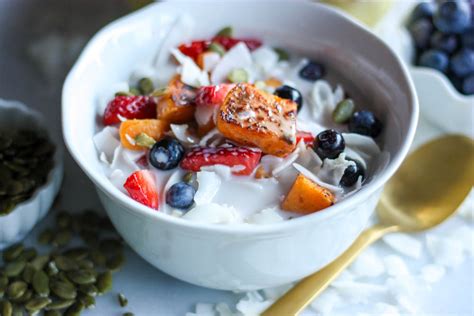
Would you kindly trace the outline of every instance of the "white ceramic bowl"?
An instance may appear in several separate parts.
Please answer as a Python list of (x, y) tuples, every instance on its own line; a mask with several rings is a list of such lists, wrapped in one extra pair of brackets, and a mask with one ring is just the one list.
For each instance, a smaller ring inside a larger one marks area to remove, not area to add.
[[(59, 190), (62, 181), (63, 171), (62, 152), (60, 144), (49, 135), (50, 140), (56, 144), (56, 150), (54, 158), (54, 167), (50, 172), (47, 182), (42, 187), (38, 188), (31, 198), (17, 205), (15, 209), (9, 214), (4, 216), (0, 216), (0, 250), (23, 239), (31, 230), (48, 212)], [(2, 129), (29, 128), (45, 130), (46, 123), (39, 113), (30, 109), (21, 103), (16, 101), (9, 101), (0, 99), (0, 125)]]
[[(114, 225), (130, 246), (150, 263), (168, 274), (191, 283), (212, 288), (234, 290), (249, 290), (275, 286), (297, 280), (321, 268), (334, 259), (350, 245), (363, 228), (374, 209), (383, 185), (396, 170), (407, 153), (415, 132), (418, 113), (416, 94), (406, 70), (393, 52), (381, 41), (351, 19), (324, 5), (300, 1), (216, 2), (173, 2), (155, 4), (112, 23), (97, 34), (89, 43), (68, 76), (63, 89), (63, 130), (66, 143), (72, 155), (95, 184), (101, 200)], [(154, 211), (134, 201), (111, 184), (103, 172), (92, 138), (97, 129), (96, 109), (99, 93), (114, 83), (126, 80), (139, 61), (152, 61), (158, 49), (157, 45), (167, 33), (177, 17), (186, 13), (199, 22), (194, 30), (194, 38), (205, 38), (226, 25), (233, 25), (240, 35), (254, 36), (279, 45), (302, 51), (323, 61), (331, 71), (343, 73), (342, 82), (351, 91), (360, 95), (385, 123), (385, 131), (382, 136), (384, 147), (391, 155), (391, 162), (358, 193), (326, 210), (285, 222), (260, 226), (254, 225), (221, 226), (191, 222)]]
[(407, 19), (417, 2), (399, 1), (392, 10), (380, 23), (376, 28), (376, 32), (402, 59), (407, 64), (415, 86), (419, 100), (421, 115), (440, 128), (447, 132), (464, 134), (474, 138), (474, 95), (470, 96), (463, 95), (457, 90), (446, 76), (440, 72), (431, 68), (416, 66), (412, 62), (415, 54), (413, 41), (406, 27), (406, 23)]

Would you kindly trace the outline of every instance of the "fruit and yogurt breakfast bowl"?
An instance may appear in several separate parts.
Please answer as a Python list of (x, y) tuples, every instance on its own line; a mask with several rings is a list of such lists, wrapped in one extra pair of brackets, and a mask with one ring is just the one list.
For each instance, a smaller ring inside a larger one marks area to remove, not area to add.
[[(97, 186), (100, 199), (115, 226), (130, 246), (149, 262), (163, 271), (191, 283), (220, 289), (247, 290), (274, 286), (296, 280), (322, 267), (346, 249), (363, 228), (374, 208), (382, 185), (400, 164), (412, 140), (417, 118), (417, 105), (411, 82), (397, 57), (377, 38), (334, 10), (321, 5), (299, 2), (271, 3), (279, 10), (268, 10), (270, 3), (259, 2), (250, 6), (243, 3), (173, 3), (156, 4), (112, 24), (99, 33), (88, 46), (66, 80), (63, 92), (63, 123), (65, 140), (74, 158)], [(212, 45), (215, 32), (231, 24), (235, 34), (226, 38), (231, 47)], [(130, 113), (109, 111), (132, 99), (136, 101), (128, 109), (152, 109), (141, 117), (126, 117)], [(205, 57), (191, 56), (182, 48), (202, 39)], [(242, 39), (258, 40), (259, 47), (249, 47)], [(104, 122), (105, 113), (110, 113), (115, 122)], [(211, 60), (217, 61), (212, 70), (204, 69)], [(347, 168), (352, 176), (341, 182)], [(274, 47), (284, 48), (290, 59), (280, 50), (274, 51)], [(211, 10), (216, 13), (211, 20), (207, 18)], [(277, 32), (276, 23), (286, 27)], [(142, 106), (150, 102), (157, 107)]]
[[(280, 48), (276, 49), (255, 38), (241, 39), (233, 36), (233, 27), (227, 26), (208, 39), (185, 42), (171, 49), (168, 62), (163, 68), (176, 68), (167, 81), (157, 80), (155, 74), (127, 82), (128, 90), (116, 92), (103, 111), (102, 120), (94, 140), (106, 172), (111, 181), (136, 201), (160, 212), (192, 221), (220, 224), (250, 223), (261, 224), (277, 222), (324, 210), (359, 190), (365, 181), (388, 163), (389, 153), (381, 151), (376, 139), (383, 130), (383, 124), (376, 115), (348, 97), (340, 84), (333, 87), (326, 79), (332, 71), (318, 61), (297, 56)], [(158, 67), (156, 73), (163, 71)]]

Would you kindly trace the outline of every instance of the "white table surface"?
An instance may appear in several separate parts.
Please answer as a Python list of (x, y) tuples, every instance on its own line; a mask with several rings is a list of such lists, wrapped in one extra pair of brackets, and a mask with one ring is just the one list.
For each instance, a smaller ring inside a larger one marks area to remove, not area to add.
[[(99, 1), (27, 0), (0, 0), (0, 98), (9, 99), (17, 99), (42, 112), (49, 119), (51, 131), (60, 137), (60, 95), (63, 78), (72, 59), (61, 57), (63, 65), (53, 72), (45, 73), (27, 54), (28, 47), (48, 34), (52, 33), (69, 37), (82, 36), (86, 38), (92, 34), (102, 25), (125, 12), (124, 1)], [(211, 290), (190, 285), (177, 280), (157, 270), (140, 258), (131, 250), (127, 248), (127, 263), (123, 270), (115, 276), (113, 293), (122, 292), (129, 298), (129, 308), (122, 309), (117, 305), (116, 295), (109, 295), (98, 299), (96, 309), (85, 312), (84, 315), (120, 315), (126, 311), (131, 311), (138, 315), (182, 315), (194, 309), (194, 304), (201, 302), (215, 303), (226, 302), (232, 306), (238, 301), (240, 295), (228, 292)], [(420, 305), (424, 314), (437, 315), (474, 315), (474, 272), (474, 262), (471, 257), (456, 269), (447, 273), (441, 282), (437, 283), (431, 292), (427, 292)], [(58, 208), (76, 211), (90, 207), (100, 209), (100, 204), (92, 184), (67, 153), (65, 159), (65, 175), (62, 192), (58, 201)], [(441, 134), (441, 131), (422, 120), (416, 140), (417, 144)], [(25, 243), (32, 244), (37, 233), (43, 228), (51, 224), (52, 216), (48, 216), (35, 229)], [(364, 311), (364, 307), (351, 305), (342, 310), (347, 313), (354, 315), (356, 311)], [(445, 225), (456, 225), (452, 222)]]

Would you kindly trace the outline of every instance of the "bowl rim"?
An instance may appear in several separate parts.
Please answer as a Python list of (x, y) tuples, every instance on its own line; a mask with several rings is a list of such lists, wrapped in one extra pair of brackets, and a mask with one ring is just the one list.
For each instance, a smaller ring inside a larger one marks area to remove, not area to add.
[(57, 138), (53, 136), (51, 132), (47, 129), (44, 116), (39, 112), (29, 107), (20, 101), (16, 100), (9, 100), (0, 98), (0, 112), (5, 111), (17, 111), (23, 116), (32, 118), (38, 125), (40, 130), (44, 131), (49, 139), (55, 146), (55, 151), (53, 157), (54, 165), (49, 172), (45, 183), (38, 187), (28, 199), (20, 203), (16, 204), (14, 209), (9, 213), (4, 215), (0, 215), (0, 220), (4, 219), (13, 214), (17, 209), (22, 207), (26, 204), (30, 203), (35, 200), (46, 191), (50, 189), (51, 185), (55, 182), (57, 177), (61, 177), (59, 181), (62, 181), (63, 173), (63, 155), (62, 146)]
[[(298, 1), (279, 1), (278, 4), (288, 4), (301, 6), (310, 10), (318, 8), (327, 14), (346, 23), (350, 26), (364, 33), (378, 43), (381, 47), (387, 51), (399, 68), (406, 82), (409, 111), (409, 122), (406, 136), (397, 152), (392, 156), (389, 163), (372, 181), (350, 197), (330, 207), (330, 210), (323, 212), (317, 212), (286, 221), (262, 225), (250, 224), (213, 224), (196, 222), (174, 217), (149, 208), (137, 202), (119, 190), (107, 179), (96, 176), (94, 169), (81, 159), (78, 148), (69, 141), (73, 132), (68, 126), (70, 110), (68, 108), (69, 91), (74, 89), (74, 81), (81, 69), (87, 64), (86, 60), (99, 48), (102, 41), (112, 36), (116, 28), (120, 28), (156, 11), (159, 7), (166, 7), (184, 1), (168, 2), (155, 3), (118, 19), (107, 25), (92, 37), (71, 69), (64, 83), (62, 94), (62, 119), (63, 135), (66, 146), (74, 159), (96, 186), (100, 190), (127, 210), (156, 221), (161, 221), (178, 229), (182, 228), (201, 233), (213, 233), (228, 234), (237, 236), (260, 235), (289, 233), (299, 227), (318, 223), (328, 218), (338, 216), (343, 212), (348, 212), (352, 210), (351, 205), (358, 205), (380, 190), (387, 181), (396, 171), (407, 154), (415, 135), (419, 112), (418, 102), (414, 85), (407, 68), (394, 51), (367, 28), (340, 10), (323, 4)], [(225, 5), (235, 3), (232, 1), (227, 1)], [(204, 0), (205, 3), (213, 3), (213, 1)], [(274, 2), (266, 1), (268, 3), (274, 5)]]

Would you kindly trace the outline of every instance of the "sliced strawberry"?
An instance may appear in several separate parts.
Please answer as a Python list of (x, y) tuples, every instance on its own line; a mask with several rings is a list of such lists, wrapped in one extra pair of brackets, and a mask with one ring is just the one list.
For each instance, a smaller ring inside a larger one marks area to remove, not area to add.
[(157, 104), (154, 97), (144, 96), (116, 96), (113, 100), (109, 102), (104, 113), (103, 122), (104, 125), (113, 125), (121, 122), (119, 115), (120, 116), (127, 119), (143, 119), (156, 118), (157, 114), (156, 110), (157, 108)]
[(227, 94), (236, 84), (221, 84), (214, 86), (205, 86), (201, 87), (197, 90), (195, 102), (197, 106), (214, 105), (221, 105), (224, 101)]
[(210, 41), (207, 41), (202, 40), (198, 41), (194, 41), (190, 43), (182, 44), (177, 48), (185, 55), (190, 57), (194, 60), (196, 61), (199, 55), (207, 50), (210, 44)]
[(256, 39), (240, 38), (235, 38), (223, 36), (215, 36), (212, 40), (212, 42), (216, 42), (223, 46), (227, 51), (237, 44), (241, 42), (243, 42), (246, 44), (250, 51), (252, 51), (256, 49), (262, 45), (262, 42)]
[(141, 170), (133, 173), (129, 176), (124, 184), (124, 187), (132, 198), (138, 202), (145, 205), (149, 207), (157, 210), (159, 205), (159, 198), (156, 184), (154, 176), (152, 172), (148, 170)]
[(196, 172), (200, 170), (202, 166), (223, 165), (233, 167), (240, 167), (244, 169), (237, 171), (233, 171), (233, 174), (238, 175), (250, 175), (258, 164), (262, 154), (260, 150), (247, 148), (248, 147), (228, 147), (208, 148), (196, 147), (189, 152), (181, 162), (181, 168)]
[(313, 145), (315, 137), (311, 134), (312, 133), (302, 131), (297, 131), (296, 134), (296, 141), (297, 145), (302, 139), (306, 145)]

